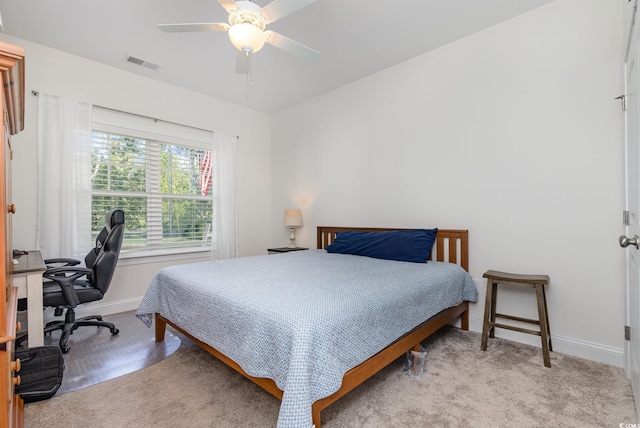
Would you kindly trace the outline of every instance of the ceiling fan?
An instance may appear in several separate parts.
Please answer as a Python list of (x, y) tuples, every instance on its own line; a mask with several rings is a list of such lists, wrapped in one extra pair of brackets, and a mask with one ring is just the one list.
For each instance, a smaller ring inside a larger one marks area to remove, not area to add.
[(312, 60), (320, 56), (319, 52), (271, 30), (265, 30), (266, 26), (314, 2), (316, 0), (274, 0), (263, 8), (249, 0), (216, 0), (229, 14), (228, 23), (192, 23), (158, 24), (160, 31), (171, 33), (176, 32), (205, 32), (216, 31), (227, 32), (232, 43), (240, 51), (236, 65), (236, 72), (242, 74), (250, 74), (250, 55), (258, 51), (267, 43), (297, 56)]

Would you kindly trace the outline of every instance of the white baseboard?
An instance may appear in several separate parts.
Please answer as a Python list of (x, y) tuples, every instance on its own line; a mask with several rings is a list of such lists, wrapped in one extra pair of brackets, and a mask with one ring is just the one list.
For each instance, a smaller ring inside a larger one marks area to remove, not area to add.
[(142, 300), (142, 297), (111, 302), (96, 302), (89, 305), (82, 305), (82, 307), (78, 307), (76, 312), (78, 317), (94, 314), (103, 315), (109, 315), (124, 312), (135, 310), (137, 309)]
[[(553, 348), (553, 352), (557, 352), (607, 364), (623, 368), (624, 366), (624, 349), (607, 346), (568, 337), (559, 336), (551, 334)], [(502, 329), (495, 329), (495, 336), (506, 339), (539, 347), (541, 347), (541, 342), (539, 337), (535, 336)], [(476, 332), (482, 333), (483, 320), (479, 319), (470, 318), (469, 323), (469, 330)]]
[[(139, 298), (122, 300), (113, 302), (102, 302), (100, 301), (81, 305), (76, 308), (76, 318), (93, 315), (100, 315), (105, 316), (129, 311), (136, 310), (141, 302), (142, 297)], [(45, 308), (44, 319), (46, 323), (53, 318), (53, 308)]]

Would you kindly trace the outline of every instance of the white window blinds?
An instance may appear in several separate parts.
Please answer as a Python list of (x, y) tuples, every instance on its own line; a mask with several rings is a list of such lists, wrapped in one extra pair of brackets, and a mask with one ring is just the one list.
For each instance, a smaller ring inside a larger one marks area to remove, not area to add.
[(212, 132), (114, 111), (95, 108), (94, 112), (92, 142), (92, 229), (95, 237), (104, 224), (104, 214), (115, 207), (125, 210), (125, 238), (122, 251), (139, 251), (162, 250), (190, 247), (211, 247), (213, 208), (215, 201), (212, 183), (214, 172), (215, 154), (213, 150)]

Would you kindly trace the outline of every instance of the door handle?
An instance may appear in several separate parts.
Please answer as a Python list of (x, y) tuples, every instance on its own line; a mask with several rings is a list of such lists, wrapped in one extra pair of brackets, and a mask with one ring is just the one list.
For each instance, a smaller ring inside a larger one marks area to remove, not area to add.
[(628, 238), (627, 236), (623, 235), (622, 234), (619, 238), (619, 243), (621, 247), (625, 248), (630, 245), (632, 245), (636, 247), (636, 249), (640, 249), (640, 244), (638, 235), (636, 235), (632, 238)]

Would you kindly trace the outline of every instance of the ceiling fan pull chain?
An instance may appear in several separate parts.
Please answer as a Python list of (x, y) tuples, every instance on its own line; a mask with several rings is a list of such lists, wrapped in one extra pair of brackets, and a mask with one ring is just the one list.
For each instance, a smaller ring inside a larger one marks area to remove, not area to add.
[(246, 86), (246, 90), (245, 101), (248, 105), (249, 101), (249, 87), (252, 83), (252, 58), (251, 51), (247, 49), (243, 49), (244, 52), (247, 60)]
[(249, 79), (249, 74), (247, 74), (246, 77), (246, 82), (245, 97), (245, 101), (248, 105), (249, 101), (249, 84), (250, 86)]

